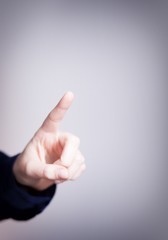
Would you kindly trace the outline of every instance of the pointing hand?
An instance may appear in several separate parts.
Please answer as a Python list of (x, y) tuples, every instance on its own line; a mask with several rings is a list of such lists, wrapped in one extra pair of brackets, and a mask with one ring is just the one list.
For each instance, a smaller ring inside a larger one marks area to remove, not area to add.
[(74, 98), (73, 94), (71, 92), (67, 92), (61, 99), (54, 109), (51, 111), (39, 129), (34, 136), (27, 145), (23, 152), (19, 155), (14, 164), (13, 169), (14, 174), (16, 179), (20, 184), (31, 187), (38, 190), (43, 190), (49, 187), (54, 183), (61, 183), (67, 180), (74, 180), (79, 177), (85, 168), (84, 158), (79, 149), (80, 142), (79, 138), (69, 133), (59, 131), (59, 126), (65, 115), (72, 103)]

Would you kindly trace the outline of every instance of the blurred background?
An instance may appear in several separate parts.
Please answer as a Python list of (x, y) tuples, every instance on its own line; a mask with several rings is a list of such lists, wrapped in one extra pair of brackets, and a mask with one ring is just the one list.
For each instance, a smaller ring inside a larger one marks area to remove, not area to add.
[(0, 240), (28, 240), (32, 239), (41, 240), (77, 240), (96, 239), (113, 240), (166, 240), (168, 236), (167, 230), (168, 224), (168, 198), (167, 167), (168, 147), (167, 122), (168, 118), (167, 97), (168, 86), (167, 75), (167, 25), (168, 21), (166, 1), (60, 1), (18, 1), (0, 0), (0, 109), (1, 113), (0, 126), (0, 149), (12, 156), (21, 151), (41, 124), (48, 113), (67, 90), (73, 91), (76, 98), (72, 107), (67, 114), (61, 126), (62, 130), (69, 131), (81, 138), (81, 149), (86, 158), (87, 170), (78, 181), (65, 183), (59, 186), (56, 194), (51, 203), (42, 214), (27, 222), (18, 222), (11, 220), (7, 220), (0, 223)]

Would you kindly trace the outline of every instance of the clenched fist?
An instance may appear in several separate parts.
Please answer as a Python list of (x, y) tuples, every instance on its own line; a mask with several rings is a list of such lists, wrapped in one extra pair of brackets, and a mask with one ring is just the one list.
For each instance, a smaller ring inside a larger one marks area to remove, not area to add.
[(67, 92), (62, 98), (57, 105), (49, 114), (38, 131), (35, 134), (22, 153), (18, 157), (15, 162), (13, 167), (13, 171), (16, 179), (20, 184), (31, 187), (37, 190), (44, 190), (49, 187), (54, 183), (61, 183), (67, 180), (74, 180), (80, 176), (85, 169), (84, 157), (83, 156), (79, 149), (80, 142), (79, 138), (69, 133), (59, 131), (59, 126), (64, 117), (66, 112), (71, 105), (74, 98), (73, 94), (71, 92)]

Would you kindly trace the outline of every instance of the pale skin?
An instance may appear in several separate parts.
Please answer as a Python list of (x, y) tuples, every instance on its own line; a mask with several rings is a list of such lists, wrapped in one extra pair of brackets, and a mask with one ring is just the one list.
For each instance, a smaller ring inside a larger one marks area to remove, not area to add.
[(41, 191), (46, 189), (55, 183), (57, 184), (65, 181), (77, 179), (86, 168), (84, 156), (82, 154), (79, 149), (80, 142), (79, 138), (70, 133), (64, 132), (60, 132), (59, 129), (60, 124), (64, 117), (67, 111), (70, 107), (73, 101), (74, 97), (73, 92), (67, 92), (61, 99), (54, 109), (50, 112), (45, 120), (42, 125), (27, 145), (23, 151), (18, 157), (15, 162), (13, 168), (14, 175), (17, 181), (21, 184), (35, 189)]

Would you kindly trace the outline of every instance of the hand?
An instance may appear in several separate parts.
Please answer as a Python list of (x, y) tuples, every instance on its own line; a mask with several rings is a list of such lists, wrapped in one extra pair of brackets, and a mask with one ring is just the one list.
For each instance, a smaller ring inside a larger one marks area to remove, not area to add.
[(54, 183), (61, 183), (67, 180), (74, 180), (79, 177), (85, 168), (84, 158), (79, 149), (79, 144), (80, 140), (75, 136), (69, 133), (61, 132), (59, 130), (59, 126), (64, 117), (66, 112), (71, 105), (74, 98), (73, 94), (71, 92), (67, 92), (62, 98), (54, 109), (50, 112), (48, 116), (40, 128), (35, 134), (22, 153), (18, 157), (15, 162), (13, 167), (13, 171), (16, 179), (20, 184), (31, 187), (38, 190), (43, 190), (49, 187)]

